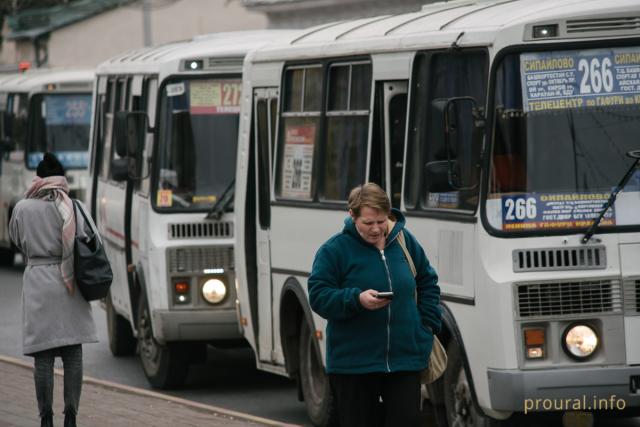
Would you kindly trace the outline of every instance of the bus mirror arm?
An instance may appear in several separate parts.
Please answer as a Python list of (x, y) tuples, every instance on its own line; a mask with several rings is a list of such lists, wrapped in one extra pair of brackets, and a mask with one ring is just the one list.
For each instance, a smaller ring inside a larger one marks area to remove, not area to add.
[(634, 161), (624, 175), (618, 185), (614, 188), (606, 202), (601, 209), (598, 216), (587, 230), (581, 240), (581, 244), (586, 244), (593, 237), (606, 213), (615, 202), (618, 194), (626, 185), (633, 175), (640, 161), (640, 150), (633, 150), (628, 152), (627, 151), (627, 156), (634, 159)]

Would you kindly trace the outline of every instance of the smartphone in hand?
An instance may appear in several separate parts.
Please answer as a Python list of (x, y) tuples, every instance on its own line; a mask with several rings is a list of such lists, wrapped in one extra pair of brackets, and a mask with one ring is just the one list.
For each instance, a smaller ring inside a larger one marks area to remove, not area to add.
[(385, 299), (392, 300), (393, 298), (393, 294), (395, 294), (391, 291), (392, 292), (379, 292), (376, 294), (376, 298), (381, 299)]

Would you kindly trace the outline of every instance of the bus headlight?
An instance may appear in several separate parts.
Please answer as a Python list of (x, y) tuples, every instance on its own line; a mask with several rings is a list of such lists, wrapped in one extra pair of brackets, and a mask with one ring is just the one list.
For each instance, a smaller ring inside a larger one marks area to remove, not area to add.
[(207, 279), (202, 286), (202, 290), (201, 290), (203, 298), (208, 302), (212, 304), (217, 304), (221, 302), (225, 299), (227, 293), (227, 289), (225, 283), (219, 279)]
[(564, 334), (563, 344), (565, 349), (569, 355), (577, 359), (584, 359), (590, 357), (595, 352), (598, 347), (599, 341), (597, 334), (592, 328), (583, 324), (575, 324), (569, 326), (566, 330)]

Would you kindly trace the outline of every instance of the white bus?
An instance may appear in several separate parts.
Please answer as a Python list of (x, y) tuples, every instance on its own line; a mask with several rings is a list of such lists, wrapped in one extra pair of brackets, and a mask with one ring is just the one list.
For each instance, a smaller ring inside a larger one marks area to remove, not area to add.
[(19, 74), (0, 76), (0, 265), (12, 265), (15, 251), (8, 234), (8, 224), (14, 206), (28, 188), (35, 174), (35, 169), (46, 151), (54, 153), (64, 166), (72, 197), (83, 199), (87, 183), (88, 146), (91, 115), (91, 95), (94, 73), (88, 70), (34, 70)]
[(368, 180), (386, 187), (394, 206), (400, 208), (438, 273), (442, 294), (443, 330), (440, 337), (448, 351), (449, 365), (442, 379), (426, 388), (438, 416), (450, 425), (493, 426), (514, 422), (511, 414), (547, 410), (637, 410), (640, 398), (640, 174), (635, 172), (592, 236), (586, 231), (631, 165), (640, 147), (640, 45), (640, 4), (635, 0), (587, 1), (457, 1), (431, 4), (414, 13), (341, 22), (312, 29), (286, 45), (265, 47), (246, 58), (243, 92), (254, 96), (243, 100), (236, 184), (236, 270), (240, 318), (244, 333), (257, 355), (258, 368), (296, 379), (314, 425), (327, 425), (332, 402), (323, 366), (325, 321), (309, 310), (307, 281), (316, 249), (342, 227), (349, 189)]
[(235, 307), (233, 182), (235, 174), (243, 58), (248, 50), (285, 36), (287, 31), (255, 31), (202, 36), (193, 40), (131, 51), (108, 60), (97, 68), (90, 168), (91, 189), (87, 202), (103, 237), (114, 274), (110, 296), (105, 300), (110, 348), (115, 356), (134, 354), (137, 348), (144, 372), (152, 386), (161, 388), (175, 386), (183, 382), (190, 363), (205, 359), (207, 343), (233, 345), (246, 344), (239, 331)]

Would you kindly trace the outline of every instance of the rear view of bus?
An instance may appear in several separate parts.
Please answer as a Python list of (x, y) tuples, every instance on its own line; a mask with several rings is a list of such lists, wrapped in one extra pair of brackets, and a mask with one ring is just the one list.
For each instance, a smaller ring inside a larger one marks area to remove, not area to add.
[(88, 148), (91, 113), (91, 93), (94, 76), (93, 71), (51, 70), (36, 70), (0, 78), (0, 149), (2, 156), (0, 167), (0, 264), (11, 265), (15, 255), (9, 239), (7, 226), (13, 207), (23, 195), (35, 175), (35, 169), (46, 151), (54, 153), (64, 166), (72, 197), (83, 199), (87, 183)]
[(88, 201), (101, 233), (114, 271), (114, 281), (106, 305), (109, 340), (112, 353), (117, 356), (132, 354), (138, 349), (144, 371), (152, 386), (163, 388), (182, 384), (190, 365), (205, 358), (207, 345), (237, 345), (244, 342), (239, 331), (235, 308), (234, 237), (234, 182), (242, 81), (242, 59), (250, 49), (280, 36), (281, 32), (240, 32), (199, 37), (193, 41), (176, 43), (125, 53), (102, 64), (97, 71), (91, 169), (92, 190)]

